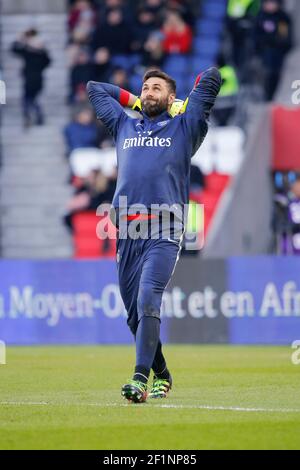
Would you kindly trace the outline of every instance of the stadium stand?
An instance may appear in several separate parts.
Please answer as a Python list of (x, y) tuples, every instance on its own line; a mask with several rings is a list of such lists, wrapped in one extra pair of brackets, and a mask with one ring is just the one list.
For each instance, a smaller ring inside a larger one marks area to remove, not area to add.
[[(61, 2), (39, 2), (38, 13), (34, 13), (33, 3), (27, 2), (27, 15), (17, 15), (17, 3), (5, 1), (6, 9), (2, 17), (3, 58), (9, 99), (2, 128), (4, 148), (4, 163), (1, 175), (1, 199), (3, 236), (2, 241), (3, 256), (24, 257), (98, 257), (103, 255), (103, 247), (96, 238), (94, 209), (87, 215), (87, 205), (76, 211), (73, 222), (74, 234), (70, 234), (63, 224), (69, 202), (82, 191), (89, 174), (99, 169), (108, 180), (115, 165), (115, 155), (112, 143), (99, 127), (99, 135), (94, 139), (94, 123), (76, 122), (70, 118), (74, 107), (86, 107), (87, 99), (85, 84), (90, 79), (113, 81), (138, 95), (143, 73), (151, 65), (160, 66), (177, 80), (179, 98), (185, 98), (191, 90), (196, 75), (207, 67), (220, 63), (220, 52), (225, 66), (233, 78), (235, 71), (230, 56), (231, 47), (226, 30), (227, 0), (178, 1), (168, 0), (168, 6), (179, 13), (187, 29), (193, 32), (192, 48), (180, 53), (180, 41), (166, 53), (163, 46), (165, 17), (161, 5), (153, 9), (147, 0), (141, 2), (119, 1), (121, 14), (114, 11), (107, 23), (108, 11), (106, 0), (69, 2), (68, 12)], [(256, 58), (250, 61), (246, 81), (240, 70), (236, 70), (239, 83), (235, 88), (234, 106), (226, 126), (218, 127), (215, 115), (206, 142), (193, 160), (205, 176), (205, 188), (191, 194), (191, 200), (205, 202), (205, 231), (209, 243), (205, 250), (209, 252), (223, 211), (230, 198), (228, 194), (234, 194), (247, 164), (247, 147), (257, 148), (251, 140), (255, 135), (257, 147), (262, 140), (255, 130), (260, 122), (259, 104), (262, 100), (263, 80)], [(20, 65), (9, 51), (12, 42), (25, 28), (37, 26), (46, 40), (53, 62), (46, 72), (46, 86), (42, 101), (47, 116), (45, 125), (24, 131), (20, 115)], [(116, 41), (114, 34), (129, 36), (126, 44)], [(68, 129), (68, 145), (63, 145), (63, 129)], [(113, 256), (113, 250), (104, 245), (104, 256)], [(176, 24), (174, 14), (169, 23)], [(298, 5), (288, 1), (293, 9)], [(106, 36), (100, 28), (106, 28)]]
[[(0, 89), (0, 93), (5, 91), (5, 85), (3, 80), (2, 59), (2, 53), (1, 55), (2, 47), (1, 43), (2, 45), (1, 39), (2, 41), (2, 37), (1, 24), (0, 27), (0, 82), (1, 80), (0, 86), (3, 89)], [(1, 130), (2, 122), (2, 106), (3, 106), (6, 99), (6, 97), (4, 96), (0, 96), (0, 128)], [(2, 257), (2, 228), (1, 219), (2, 215), (0, 211), (0, 257)], [(1, 172), (2, 162), (2, 134), (0, 131), (0, 170)], [(1, 5), (0, 7), (0, 15), (1, 13)]]
[[(252, 119), (248, 134), (244, 158), (231, 187), (223, 199), (211, 231), (208, 236), (205, 252), (206, 257), (214, 256), (219, 257), (234, 255), (271, 253), (284, 254), (299, 254), (299, 225), (298, 208), (299, 204), (298, 179), (300, 166), (299, 151), (299, 102), (292, 102), (296, 87), (292, 86), (298, 76), (298, 70), (296, 64), (299, 64), (300, 50), (299, 34), (294, 35), (294, 47), (288, 54), (284, 63), (282, 76), (272, 106), (259, 105), (253, 107)], [(288, 1), (283, 3), (296, 25), (300, 18), (300, 11), (299, 2)], [(296, 246), (291, 239), (287, 241), (285, 235), (295, 235), (296, 232)], [(291, 217), (292, 212), (296, 217), (294, 222)], [(293, 211), (289, 209), (293, 204)]]
[[(61, 128), (68, 118), (68, 110), (65, 104), (67, 89), (67, 71), (65, 67), (65, 54), (64, 50), (67, 39), (65, 26), (66, 16), (63, 3), (42, 1), (38, 6), (33, 2), (24, 2), (24, 14), (19, 14), (20, 4), (8, 2), (2, 2), (1, 26), (2, 30), (2, 51), (4, 76), (7, 86), (7, 100), (1, 128), (3, 147), (3, 164), (1, 174), (1, 199), (2, 255), (6, 257), (19, 258), (47, 258), (68, 257), (72, 255), (72, 247), (69, 234), (61, 222), (62, 207), (70, 194), (70, 189), (67, 184), (68, 168), (64, 160), (64, 145), (61, 136)], [(24, 31), (33, 26), (39, 29), (49, 49), (53, 61), (45, 76), (46, 81), (45, 92), (42, 99), (46, 113), (46, 122), (44, 126), (34, 127), (24, 130), (20, 108), (21, 92), (20, 61), (10, 53), (11, 43)]]

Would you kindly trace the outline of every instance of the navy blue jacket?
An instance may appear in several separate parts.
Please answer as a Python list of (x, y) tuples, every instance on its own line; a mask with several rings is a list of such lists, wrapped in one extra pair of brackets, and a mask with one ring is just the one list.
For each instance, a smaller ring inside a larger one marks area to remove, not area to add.
[(117, 152), (118, 170), (118, 177), (116, 190), (113, 200), (114, 208), (120, 208), (119, 196), (127, 196), (127, 206), (142, 204), (148, 208), (153, 204), (181, 205), (188, 204), (191, 159), (202, 143), (208, 131), (207, 119), (221, 86), (221, 79), (219, 71), (214, 67), (204, 72), (201, 79), (196, 88), (191, 92), (186, 112), (173, 118), (166, 112), (151, 120), (143, 111), (141, 118), (132, 118), (127, 115), (121, 105), (108, 92), (106, 84), (90, 81), (87, 86), (88, 95), (95, 109), (98, 119), (101, 119), (115, 139)]

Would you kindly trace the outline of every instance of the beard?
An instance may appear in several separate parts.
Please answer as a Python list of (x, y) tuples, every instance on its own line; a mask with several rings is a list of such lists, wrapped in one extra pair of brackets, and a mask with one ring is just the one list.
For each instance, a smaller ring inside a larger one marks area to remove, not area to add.
[(164, 98), (166, 99), (156, 100), (151, 100), (145, 99), (147, 100), (142, 101), (142, 108), (148, 117), (154, 117), (158, 116), (164, 112), (168, 110), (168, 98)]

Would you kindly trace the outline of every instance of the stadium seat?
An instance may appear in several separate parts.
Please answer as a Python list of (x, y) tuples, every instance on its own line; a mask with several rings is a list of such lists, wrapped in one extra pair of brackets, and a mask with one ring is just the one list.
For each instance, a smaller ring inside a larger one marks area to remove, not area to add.
[(114, 148), (108, 149), (86, 148), (76, 149), (71, 153), (70, 158), (70, 164), (73, 174), (78, 177), (86, 177), (92, 170), (99, 169), (107, 176), (111, 175), (114, 169), (117, 164), (116, 151)]
[(100, 222), (101, 218), (92, 211), (86, 211), (74, 215), (72, 219), (73, 222), (74, 234), (73, 240), (74, 244), (74, 254), (75, 258), (115, 258), (115, 242), (116, 230), (112, 223), (109, 223), (108, 229), (110, 236), (109, 238), (103, 240), (97, 237), (96, 231), (98, 223)]
[(211, 193), (214, 194), (220, 195), (224, 190), (226, 188), (230, 181), (230, 175), (217, 173), (218, 172), (214, 172), (205, 176), (205, 189)]
[(300, 114), (299, 108), (287, 108), (279, 106), (275, 106), (272, 110), (272, 122), (273, 144), (273, 169), (286, 171), (291, 170), (298, 170), (300, 167), (300, 136), (299, 132)]
[(87, 258), (94, 259), (111, 258), (115, 258), (115, 246), (111, 240), (107, 240), (103, 241), (94, 239), (89, 237), (74, 237), (74, 258), (77, 259)]
[(94, 211), (84, 211), (86, 212), (81, 212), (73, 215), (72, 219), (74, 230), (74, 235), (77, 236), (91, 236), (91, 235), (96, 237), (96, 226), (99, 221), (99, 217), (97, 217)]
[(186, 78), (184, 82), (184, 89), (187, 96), (192, 90), (194, 86), (195, 80), (199, 72), (198, 73), (194, 72), (196, 73), (192, 73), (187, 77)]
[(164, 64), (164, 68), (165, 72), (171, 75), (179, 74), (182, 75), (187, 70), (189, 63), (189, 56), (181, 54), (175, 54), (173, 55), (169, 55), (166, 59)]
[(205, 19), (205, 18), (197, 21), (195, 31), (197, 36), (205, 35), (207, 37), (214, 37), (216, 38), (220, 36), (222, 32), (224, 26), (222, 21), (218, 20), (210, 19)]
[(233, 126), (229, 126), (222, 128), (224, 127), (217, 128), (213, 134), (213, 143), (212, 143), (216, 150), (215, 159), (215, 167), (219, 173), (228, 174), (236, 174), (242, 163), (244, 158), (244, 148), (245, 134), (240, 128)]
[(212, 211), (216, 208), (218, 202), (220, 197), (220, 194), (216, 194), (206, 189), (202, 191), (201, 200), (201, 201), (205, 208), (205, 210)]
[(212, 220), (213, 220), (214, 214), (214, 210), (211, 210), (205, 209), (204, 214), (204, 235), (206, 236), (210, 228)]
[(215, 61), (207, 57), (202, 57), (204, 56), (200, 53), (201, 54), (195, 54), (195, 55), (191, 61), (190, 66), (191, 64), (191, 73), (196, 77), (199, 73), (204, 71), (210, 67), (214, 65)]
[(111, 57), (111, 64), (115, 67), (120, 67), (129, 72), (132, 67), (131, 55), (116, 55)]
[(102, 245), (101, 241), (98, 240), (90, 237), (74, 237), (74, 256), (76, 259), (87, 258), (100, 258), (102, 249), (101, 245)]
[(210, 128), (206, 138), (198, 151), (197, 151), (192, 160), (194, 164), (198, 165), (204, 174), (208, 174), (214, 171), (221, 174), (232, 175), (236, 174), (242, 164), (244, 157), (244, 143), (245, 137), (244, 133), (240, 128), (232, 126), (221, 128)]
[(132, 74), (129, 79), (130, 87), (130, 91), (135, 94), (138, 95), (140, 95), (142, 86), (142, 76), (138, 74)]
[(186, 84), (186, 80), (185, 79), (181, 77), (177, 77), (173, 76), (173, 77), (176, 81), (177, 87), (177, 97), (183, 99), (181, 98), (185, 97)]
[(201, 57), (210, 59), (210, 60), (214, 61), (220, 49), (220, 41), (216, 38), (209, 38), (205, 36), (200, 36), (194, 39), (194, 49), (195, 53), (201, 55)]
[(231, 178), (227, 175), (223, 175), (215, 173), (206, 176), (206, 186), (204, 190), (190, 192), (190, 200), (191, 200), (204, 205), (204, 231), (205, 235), (207, 234), (219, 202), (224, 190), (225, 190)]
[(141, 55), (139, 54), (132, 54), (128, 56), (128, 59), (132, 68), (140, 64), (142, 59)]
[(206, 0), (203, 4), (201, 11), (202, 13), (202, 17), (204, 18), (217, 19), (222, 19), (225, 17), (226, 11), (227, 1), (225, 0), (215, 1), (217, 0), (209, 1), (211, 0)]

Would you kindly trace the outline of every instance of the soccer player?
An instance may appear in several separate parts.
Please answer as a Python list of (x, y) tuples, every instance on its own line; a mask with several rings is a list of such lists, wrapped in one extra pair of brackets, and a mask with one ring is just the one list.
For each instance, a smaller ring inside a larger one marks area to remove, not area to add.
[[(170, 113), (176, 98), (176, 82), (161, 70), (151, 70), (144, 75), (140, 99), (142, 109), (140, 118), (131, 118), (125, 112), (122, 106), (135, 104), (136, 97), (123, 90), (108, 84), (89, 82), (87, 88), (90, 100), (95, 109), (97, 118), (101, 119), (115, 139), (117, 152), (118, 168), (117, 186), (112, 205), (116, 212), (116, 225), (119, 230), (117, 241), (117, 262), (120, 291), (128, 316), (128, 325), (135, 338), (136, 344), (136, 365), (132, 379), (122, 387), (122, 396), (131, 402), (138, 403), (145, 402), (147, 398), (165, 398), (172, 386), (172, 378), (167, 366), (160, 339), (160, 312), (163, 293), (174, 271), (180, 253), (182, 238), (178, 239), (178, 221), (180, 217), (176, 209), (188, 204), (189, 190), (190, 160), (204, 140), (208, 129), (207, 120), (221, 86), (221, 77), (217, 68), (210, 68), (202, 74), (190, 95), (185, 112), (172, 117)], [(123, 224), (119, 221), (126, 219), (126, 223), (147, 221), (147, 228), (141, 227), (142, 237), (123, 237)], [(163, 204), (170, 217), (170, 236), (166, 239), (161, 228), (161, 215), (150, 208)], [(154, 373), (153, 385), (148, 396), (147, 385), (151, 369)], [(149, 208), (146, 213), (138, 210), (134, 213), (127, 208), (132, 206)], [(182, 218), (179, 222), (183, 234), (186, 220)], [(120, 202), (126, 196), (126, 207)], [(151, 221), (151, 237), (149, 233), (149, 221)], [(152, 229), (157, 224), (154, 238)]]

